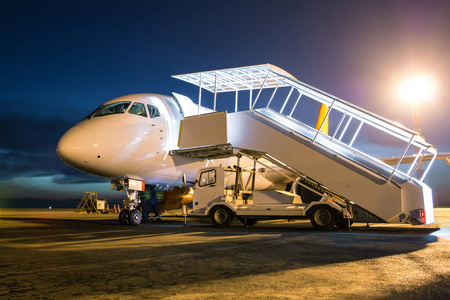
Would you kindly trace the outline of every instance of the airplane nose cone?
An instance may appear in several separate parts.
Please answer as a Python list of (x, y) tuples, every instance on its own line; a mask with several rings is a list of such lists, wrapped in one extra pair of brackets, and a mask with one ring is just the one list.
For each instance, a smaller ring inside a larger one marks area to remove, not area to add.
[(94, 133), (87, 128), (83, 126), (77, 125), (65, 133), (61, 138), (58, 144), (56, 151), (60, 159), (69, 165), (78, 169), (82, 170), (89, 167), (89, 163), (93, 161), (95, 155), (94, 150), (97, 145), (96, 142), (96, 137)]

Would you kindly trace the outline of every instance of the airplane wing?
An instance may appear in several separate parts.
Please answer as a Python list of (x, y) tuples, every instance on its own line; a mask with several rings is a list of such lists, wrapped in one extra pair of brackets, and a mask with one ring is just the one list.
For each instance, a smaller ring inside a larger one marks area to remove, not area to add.
[[(396, 165), (400, 157), (391, 157), (389, 158), (380, 158), (378, 159), (389, 165)], [(446, 152), (444, 153), (438, 153), (436, 157), (436, 160), (441, 159), (445, 159), (446, 163), (450, 166), (450, 152)], [(404, 157), (401, 163), (402, 164), (408, 163), (412, 163), (415, 159), (417, 155), (409, 155)], [(428, 154), (424, 156), (423, 161), (429, 161), (433, 158), (433, 154)]]

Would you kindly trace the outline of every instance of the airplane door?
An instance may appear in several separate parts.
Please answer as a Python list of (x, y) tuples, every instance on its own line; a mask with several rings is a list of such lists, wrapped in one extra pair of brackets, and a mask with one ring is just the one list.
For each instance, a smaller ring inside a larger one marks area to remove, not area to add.
[(194, 213), (204, 213), (207, 207), (213, 202), (219, 200), (224, 194), (224, 169), (221, 167), (215, 167), (203, 169), (198, 172), (197, 179), (194, 189), (193, 205), (193, 209)]
[(142, 141), (146, 148), (150, 149), (151, 152), (159, 153), (161, 150), (166, 148), (165, 145), (167, 137), (166, 138), (167, 133), (166, 130), (167, 126), (165, 118), (161, 115), (157, 107), (152, 105), (147, 105), (149, 113), (150, 119), (146, 126), (147, 130), (147, 134), (143, 137)]

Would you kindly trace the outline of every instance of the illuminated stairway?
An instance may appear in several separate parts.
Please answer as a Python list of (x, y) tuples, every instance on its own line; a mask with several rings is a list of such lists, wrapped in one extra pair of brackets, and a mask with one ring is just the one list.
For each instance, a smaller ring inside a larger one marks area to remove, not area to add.
[[(262, 65), (202, 72), (173, 76), (199, 86), (199, 105), (202, 100), (201, 90), (205, 89), (213, 93), (213, 109), (216, 110), (218, 94), (227, 101), (229, 112), (234, 105), (234, 112), (227, 114), (227, 127), (228, 141), (233, 147), (264, 152), (311, 178), (357, 204), (385, 221), (402, 223), (421, 218), (422, 211), (426, 211), (426, 223), (434, 222), (431, 189), (422, 182), (428, 171), (437, 153), (436, 148), (425, 142), (422, 136), (402, 126), (301, 82), (285, 71), (273, 65)], [(393, 167), (374, 157), (377, 149), (395, 151), (385, 156), (398, 156), (397, 162)], [(433, 158), (420, 181), (412, 178), (426, 155), (432, 155)], [(418, 148), (418, 154), (408, 170), (402, 170), (400, 166), (403, 158)], [(319, 107), (323, 104), (329, 108), (324, 120), (315, 128)], [(238, 111), (243, 96), (248, 98), (247, 110)], [(329, 134), (320, 131), (329, 122)]]

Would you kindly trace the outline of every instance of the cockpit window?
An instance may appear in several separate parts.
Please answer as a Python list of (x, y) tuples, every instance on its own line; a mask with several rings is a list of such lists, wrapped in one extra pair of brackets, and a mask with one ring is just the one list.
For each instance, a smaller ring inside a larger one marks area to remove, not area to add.
[(151, 105), (147, 105), (149, 111), (150, 117), (151, 118), (155, 118), (160, 116), (160, 113), (157, 107)]
[(127, 109), (131, 102), (116, 102), (118, 103), (113, 103), (105, 106), (98, 110), (93, 116), (95, 117), (108, 115), (115, 114), (120, 114), (124, 113)]
[(93, 111), (87, 116), (86, 115), (85, 119), (89, 119), (91, 118), (99, 111), (105, 106), (103, 105), (100, 106)]
[(147, 112), (146, 114), (145, 106), (141, 103), (137, 103), (136, 101), (131, 107), (128, 112), (132, 114), (141, 115), (139, 116), (147, 117)]

